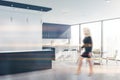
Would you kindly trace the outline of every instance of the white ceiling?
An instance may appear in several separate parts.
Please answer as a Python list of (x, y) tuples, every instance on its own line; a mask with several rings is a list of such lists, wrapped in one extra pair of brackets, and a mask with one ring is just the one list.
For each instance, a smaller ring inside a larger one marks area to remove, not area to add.
[(23, 3), (36, 5), (41, 6), (48, 7), (52, 8), (52, 10), (48, 12), (44, 12), (42, 15), (42, 18), (44, 22), (54, 23), (67, 24), (75, 24), (80, 23), (93, 21), (105, 19), (115, 18), (120, 17), (120, 0), (112, 0), (108, 3), (107, 4), (106, 0), (8, 0), (6, 1), (11, 1)]

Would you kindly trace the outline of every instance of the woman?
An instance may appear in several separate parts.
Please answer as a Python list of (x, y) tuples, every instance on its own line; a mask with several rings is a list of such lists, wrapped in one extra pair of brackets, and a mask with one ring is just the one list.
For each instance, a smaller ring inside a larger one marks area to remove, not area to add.
[(91, 58), (92, 44), (92, 39), (90, 35), (90, 30), (88, 28), (84, 28), (84, 34), (85, 38), (83, 39), (83, 43), (84, 43), (82, 47), (80, 48), (83, 49), (84, 47), (85, 50), (81, 56), (80, 55), (80, 60), (78, 66), (77, 73), (78, 75), (81, 71), (82, 61), (85, 57), (86, 58), (88, 63), (89, 63), (89, 76), (91, 76), (93, 72), (93, 70)]

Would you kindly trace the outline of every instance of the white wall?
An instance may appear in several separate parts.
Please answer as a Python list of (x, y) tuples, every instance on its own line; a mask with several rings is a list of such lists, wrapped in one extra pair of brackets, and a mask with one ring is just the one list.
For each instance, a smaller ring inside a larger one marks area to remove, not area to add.
[(4, 7), (0, 7), (0, 51), (19, 51), (36, 50), (40, 50), (42, 46), (41, 47), (42, 39), (42, 25), (40, 12), (39, 14), (33, 11), (30, 11), (32, 12), (23, 9), (17, 10), (18, 9), (13, 9)]
[(71, 35), (70, 44), (75, 46), (79, 46), (79, 25), (74, 25), (76, 26), (71, 26)]

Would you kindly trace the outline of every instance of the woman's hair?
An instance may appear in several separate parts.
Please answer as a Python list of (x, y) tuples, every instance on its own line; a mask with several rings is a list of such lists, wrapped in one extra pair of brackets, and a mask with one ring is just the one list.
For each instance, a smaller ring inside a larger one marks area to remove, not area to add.
[(83, 29), (85, 36), (90, 36), (90, 29), (86, 27), (84, 28)]

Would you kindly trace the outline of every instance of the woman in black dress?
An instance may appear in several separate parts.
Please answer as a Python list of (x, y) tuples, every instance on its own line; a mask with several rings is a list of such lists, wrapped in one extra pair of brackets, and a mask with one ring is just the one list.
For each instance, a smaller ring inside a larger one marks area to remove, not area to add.
[(84, 43), (82, 47), (80, 48), (83, 49), (84, 47), (85, 50), (80, 57), (79, 61), (80, 59), (77, 71), (77, 73), (78, 75), (81, 71), (82, 61), (85, 57), (86, 58), (88, 63), (89, 63), (89, 76), (92, 75), (93, 71), (93, 69), (91, 59), (92, 46), (93, 44), (92, 43), (92, 39), (90, 35), (90, 32), (88, 28), (84, 28), (84, 32), (85, 38), (83, 39), (83, 43)]

